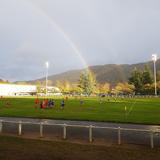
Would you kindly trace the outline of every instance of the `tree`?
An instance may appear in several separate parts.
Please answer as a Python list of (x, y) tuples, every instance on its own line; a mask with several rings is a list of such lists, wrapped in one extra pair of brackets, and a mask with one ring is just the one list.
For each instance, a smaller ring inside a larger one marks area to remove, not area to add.
[(151, 84), (147, 83), (149, 84), (145, 84), (143, 87), (143, 89), (146, 93), (151, 94), (152, 92), (152, 88)]
[(157, 92), (159, 92), (160, 94), (160, 82), (159, 80), (156, 84), (157, 88)]
[(157, 82), (160, 81), (160, 71), (157, 72), (156, 80)]
[(71, 83), (70, 86), (70, 93), (76, 92), (75, 91), (75, 87), (76, 89), (77, 85), (76, 83)]
[(127, 87), (126, 86), (123, 90), (123, 92), (131, 94), (129, 93), (133, 93), (133, 90), (131, 88)]
[(90, 74), (89, 73), (87, 77), (86, 75), (85, 81), (85, 85), (84, 83), (85, 87), (84, 91), (92, 93), (95, 89), (94, 84), (92, 78)]
[(135, 91), (137, 92), (141, 92), (142, 90), (143, 83), (142, 82), (142, 72), (141, 71), (136, 69), (136, 66), (133, 71), (131, 73), (131, 77), (129, 79), (129, 83), (130, 85), (134, 85), (135, 87)]
[(8, 80), (2, 79), (4, 80), (0, 79), (1, 84), (2, 83), (6, 83), (5, 84), (9, 83)]
[(71, 86), (70, 88), (70, 83), (67, 81), (66, 80), (64, 87), (65, 85), (66, 91), (66, 92), (70, 92)]
[(128, 93), (133, 93), (135, 90), (135, 86), (134, 85), (130, 85), (126, 82), (127, 83), (122, 84), (124, 83), (118, 83), (117, 86), (116, 85), (114, 92), (115, 90), (115, 93), (125, 92)]
[(83, 91), (83, 89), (79, 87), (76, 87), (74, 91), (77, 93), (82, 93)]
[(63, 93), (67, 92), (66, 88), (63, 86), (60, 88), (62, 93)]
[(41, 83), (38, 79), (35, 84), (37, 85), (41, 85)]
[(107, 93), (110, 89), (110, 84), (109, 83), (105, 83), (105, 84), (100, 85), (100, 92), (103, 93)]
[(84, 91), (85, 89), (86, 77), (84, 73), (85, 72), (81, 72), (80, 78), (78, 79), (78, 83), (77, 87), (79, 87), (83, 89)]
[(128, 87), (131, 91), (132, 94), (135, 90), (135, 86), (133, 85), (128, 85)]
[(99, 88), (100, 90), (100, 85), (96, 80), (96, 74), (91, 73), (92, 80), (94, 87), (94, 91), (92, 92), (96, 93), (100, 93)]
[(145, 67), (142, 74), (142, 81), (143, 85), (148, 84), (152, 84), (153, 82), (152, 74), (150, 69), (149, 68), (148, 64), (146, 62)]
[(73, 90), (77, 87), (77, 84), (75, 83), (71, 83), (70, 85), (70, 89)]
[(99, 85), (97, 81), (96, 80), (96, 75), (95, 75), (91, 73), (86, 76), (84, 73), (85, 72), (82, 72), (79, 79), (78, 78), (78, 83), (77, 87), (79, 87), (83, 89), (83, 91), (92, 93), (99, 90)]
[(63, 84), (61, 81), (57, 80), (56, 83), (56, 87), (60, 88), (64, 85)]
[[(51, 80), (47, 80), (47, 86), (51, 86), (52, 82)], [(43, 81), (43, 85), (45, 86), (46, 85), (46, 81)]]
[(37, 84), (39, 85), (36, 85), (36, 91), (37, 93), (41, 93), (44, 92), (44, 89), (42, 85), (41, 84)]
[(21, 85), (26, 85), (28, 83), (24, 82), (19, 82), (16, 84)]
[(57, 91), (54, 87), (47, 90), (50, 91), (52, 93), (57, 93)]

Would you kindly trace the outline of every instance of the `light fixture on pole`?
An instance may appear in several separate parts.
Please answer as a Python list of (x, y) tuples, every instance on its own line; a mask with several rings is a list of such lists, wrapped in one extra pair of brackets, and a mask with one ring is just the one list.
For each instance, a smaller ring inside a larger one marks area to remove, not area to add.
[(156, 54), (152, 54), (152, 59), (154, 62), (154, 73), (155, 85), (155, 95), (157, 95), (156, 86), (156, 67), (155, 63), (157, 59)]
[(45, 62), (46, 70), (46, 97), (47, 95), (47, 71), (49, 70), (47, 70), (49, 66), (49, 62)]

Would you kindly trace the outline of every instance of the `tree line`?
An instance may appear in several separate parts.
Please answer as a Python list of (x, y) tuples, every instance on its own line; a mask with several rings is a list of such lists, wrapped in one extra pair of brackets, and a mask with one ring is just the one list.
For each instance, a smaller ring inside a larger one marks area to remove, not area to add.
[[(128, 93), (132, 93), (134, 92), (139, 93), (150, 94), (154, 94), (155, 88), (155, 86), (153, 74), (149, 68), (148, 64), (146, 63), (143, 71), (139, 70), (135, 67), (131, 74), (130, 78), (129, 78), (128, 82), (123, 83), (119, 83), (113, 88), (111, 88), (109, 83), (99, 84), (96, 79), (96, 75), (92, 73), (91, 73), (87, 75), (83, 72), (81, 74), (77, 82), (78, 83), (71, 83), (67, 80), (66, 79), (62, 80), (57, 80), (55, 86), (59, 88), (60, 89), (62, 93), (85, 93), (89, 94), (94, 93), (98, 94), (99, 93), (109, 93), (116, 94), (123, 92)], [(37, 87), (37, 92), (41, 92), (45, 93), (46, 80), (41, 83), (41, 82), (37, 80), (34, 85), (38, 86)], [(156, 75), (156, 81), (157, 91), (160, 92), (160, 71), (158, 71)], [(50, 88), (52, 89), (46, 89), (52, 93), (53, 93), (57, 92), (55, 88)], [(47, 80), (47, 86), (51, 86), (52, 85), (52, 81), (51, 80)], [(8, 81), (0, 79), (0, 83), (9, 83)], [(28, 84), (25, 82), (19, 82), (16, 84), (24, 85)], [(13, 80), (11, 80), (10, 83), (13, 83)]]
[[(134, 69), (131, 73), (131, 77), (129, 79), (129, 84), (131, 84), (135, 86), (135, 92), (139, 93), (150, 94), (154, 94), (155, 92), (155, 85), (154, 78), (153, 74), (149, 68), (148, 64), (146, 62), (145, 67), (143, 71), (137, 70), (135, 67)], [(159, 70), (156, 74), (156, 83), (157, 91), (160, 92), (160, 72)]]
[[(100, 84), (96, 81), (96, 75), (91, 73), (92, 74), (85, 75), (84, 72), (82, 72), (76, 86), (76, 90), (75, 91), (72, 87), (72, 92), (74, 91), (80, 93), (84, 92), (93, 93), (109, 93), (116, 94), (124, 92), (127, 94), (133, 93), (134, 92), (144, 94), (154, 94), (155, 88), (155, 86), (153, 74), (151, 70), (149, 68), (148, 64), (146, 63), (143, 71), (139, 70), (137, 70), (135, 66), (134, 70), (131, 73), (131, 75), (128, 82), (122, 83), (118, 83), (114, 88), (110, 88), (110, 83)], [(156, 84), (158, 93), (159, 91), (160, 93), (160, 71), (158, 71), (156, 75), (157, 75), (156, 78), (157, 83)], [(69, 93), (69, 90), (68, 91)]]

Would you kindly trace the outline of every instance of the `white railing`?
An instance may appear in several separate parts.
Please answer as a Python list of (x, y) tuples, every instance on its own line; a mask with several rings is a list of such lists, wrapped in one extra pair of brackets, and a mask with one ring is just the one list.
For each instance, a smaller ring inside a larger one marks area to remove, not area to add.
[(20, 122), (12, 121), (4, 121), (0, 120), (0, 133), (2, 133), (2, 123), (15, 123), (19, 124), (18, 131), (18, 135), (21, 135), (22, 131), (22, 124), (29, 124), (36, 125), (40, 125), (40, 136), (42, 139), (43, 135), (43, 126), (62, 126), (63, 128), (63, 139), (66, 139), (66, 128), (68, 127), (85, 128), (89, 128), (89, 142), (92, 142), (92, 131), (93, 127), (95, 129), (100, 129), (117, 130), (118, 132), (118, 143), (120, 146), (121, 142), (121, 130), (126, 131), (143, 132), (147, 132), (151, 133), (151, 148), (154, 148), (153, 139), (153, 133), (160, 133), (160, 131), (149, 130), (133, 129), (123, 128), (117, 127), (119, 128), (105, 127), (96, 126), (88, 125), (90, 126), (74, 125), (68, 125), (64, 123), (65, 124), (52, 124), (44, 123), (40, 122), (42, 123), (36, 123), (24, 122), (18, 121)]

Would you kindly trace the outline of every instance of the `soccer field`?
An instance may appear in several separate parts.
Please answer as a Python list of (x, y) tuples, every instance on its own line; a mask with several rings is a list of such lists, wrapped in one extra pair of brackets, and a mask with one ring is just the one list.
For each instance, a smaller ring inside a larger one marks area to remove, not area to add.
[[(110, 98), (110, 102), (108, 102), (107, 97), (102, 97), (102, 105), (99, 101), (99, 97), (82, 97), (83, 103), (81, 107), (80, 98), (75, 99), (74, 97), (69, 97), (67, 104), (65, 98), (64, 99), (65, 105), (63, 110), (61, 110), (61, 101), (64, 97), (54, 97), (54, 109), (44, 109), (42, 113), (40, 113), (40, 104), (35, 110), (35, 103), (36, 98), (9, 98), (10, 101), (9, 108), (7, 108), (7, 98), (3, 98), (0, 102), (0, 116), (22, 117), (39, 118), (63, 119), (78, 120), (104, 121), (119, 122), (137, 123), (156, 124), (160, 124), (160, 98), (142, 98), (138, 99), (133, 97), (130, 102), (129, 98), (125, 98), (123, 103), (121, 98), (116, 98), (116, 104), (113, 97)], [(126, 113), (125, 107), (128, 109)], [(39, 97), (40, 100), (44, 98)]]

